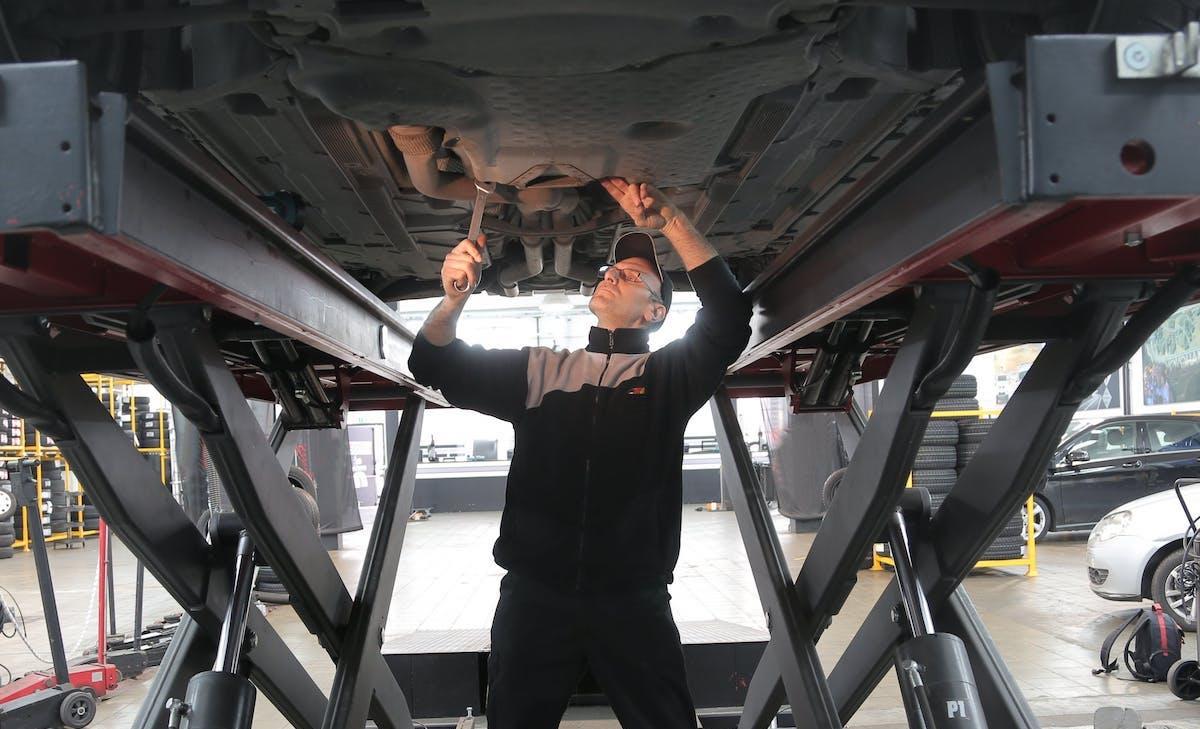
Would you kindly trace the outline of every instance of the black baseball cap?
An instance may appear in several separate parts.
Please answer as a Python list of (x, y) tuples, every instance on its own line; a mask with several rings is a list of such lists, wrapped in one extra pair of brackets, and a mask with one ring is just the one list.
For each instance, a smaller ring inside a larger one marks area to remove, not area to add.
[(614, 246), (614, 263), (629, 258), (642, 258), (651, 262), (661, 282), (661, 292), (660, 297), (664, 306), (669, 312), (671, 302), (673, 287), (670, 279), (662, 270), (658, 260), (653, 238), (649, 234), (639, 231), (630, 231), (621, 235), (617, 240)]

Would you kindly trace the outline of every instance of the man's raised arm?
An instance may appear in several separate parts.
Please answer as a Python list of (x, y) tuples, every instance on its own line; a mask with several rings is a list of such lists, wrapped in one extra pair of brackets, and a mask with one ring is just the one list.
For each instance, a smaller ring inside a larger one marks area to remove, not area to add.
[(417, 335), (408, 364), (413, 376), (424, 385), (440, 390), (449, 402), (457, 407), (474, 410), (512, 422), (523, 414), (527, 387), (527, 352), (522, 349), (489, 350), (478, 346), (469, 346), (456, 337), (457, 323), (468, 298), (479, 283), (482, 267), (481, 247), (487, 243), (482, 234), (477, 241), (464, 240), (447, 255), (440, 274), (445, 297), (430, 313)]

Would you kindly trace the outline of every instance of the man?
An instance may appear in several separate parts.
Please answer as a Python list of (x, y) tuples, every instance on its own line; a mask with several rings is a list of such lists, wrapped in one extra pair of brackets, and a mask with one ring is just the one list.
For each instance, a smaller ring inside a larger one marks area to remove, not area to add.
[(660, 230), (680, 257), (703, 306), (685, 336), (651, 354), (647, 332), (660, 326), (670, 307), (672, 286), (659, 267), (650, 235), (627, 233), (615, 245), (615, 265), (607, 268), (588, 305), (597, 318), (585, 350), (557, 351), (546, 348), (487, 350), (455, 339), (455, 326), (469, 293), (479, 283), (483, 240), (462, 242), (446, 257), (441, 274), (445, 296), (420, 329), (409, 363), (414, 376), (456, 405), (507, 420), (515, 426), (515, 442), (495, 558), (506, 573), (492, 627), (487, 713), (489, 729), (549, 729), (557, 727), (585, 664), (600, 684), (624, 729), (694, 729), (697, 722), (686, 682), (679, 635), (671, 614), (667, 590), (680, 549), (682, 437), (688, 420), (711, 396), (748, 340), (749, 304), (724, 261), (685, 216), (652, 187), (611, 177), (602, 183), (638, 227)]

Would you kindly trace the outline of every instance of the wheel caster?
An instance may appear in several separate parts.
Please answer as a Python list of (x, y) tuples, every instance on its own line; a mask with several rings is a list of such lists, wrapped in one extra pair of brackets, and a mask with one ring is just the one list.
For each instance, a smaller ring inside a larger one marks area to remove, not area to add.
[(89, 691), (71, 691), (64, 698), (59, 709), (59, 714), (62, 725), (68, 729), (82, 729), (90, 724), (96, 716), (96, 698)]
[(1167, 676), (1168, 687), (1175, 696), (1183, 700), (1191, 701), (1200, 698), (1200, 664), (1197, 660), (1181, 659), (1173, 664), (1169, 670)]

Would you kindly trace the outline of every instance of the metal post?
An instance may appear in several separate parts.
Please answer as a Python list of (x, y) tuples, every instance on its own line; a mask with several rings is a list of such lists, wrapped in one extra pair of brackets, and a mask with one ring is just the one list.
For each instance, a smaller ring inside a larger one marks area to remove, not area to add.
[[(365, 656), (380, 651), (406, 527), (411, 507), (420, 447), (420, 429), (425, 407), (425, 401), (415, 396), (408, 399), (394, 442), (370, 540), (355, 595), (355, 603), (346, 632), (344, 653), (338, 663), (327, 711), (322, 724), (322, 729), (344, 729), (360, 727), (365, 723), (374, 693)], [(388, 727), (407, 729), (411, 726), (411, 717), (407, 704), (402, 703), (377, 713), (386, 717)]]
[(135, 607), (134, 618), (134, 650), (141, 651), (141, 644), (143, 628), (144, 588), (144, 578), (145, 570), (142, 562), (139, 558), (136, 565)]
[(30, 507), (26, 514), (36, 513), (39, 517), (29, 532), (29, 538), (32, 545), (40, 593), (50, 647), (56, 683), (60, 685), (68, 683), (69, 678), (61, 629), (50, 568), (46, 543), (40, 521), (40, 510), (36, 508), (37, 498), (40, 493), (40, 484), (34, 476), (32, 469), (37, 460), (25, 459), (20, 462), (19, 471), (20, 481), (17, 494), (24, 506)]
[[(105, 624), (107, 612), (107, 598), (109, 594), (106, 589), (100, 588), (98, 594), (97, 630), (98, 634), (97, 661), (100, 665), (105, 663), (108, 632), (105, 628)], [(103, 579), (109, 572), (108, 568), (110, 559), (109, 542), (109, 531), (106, 523), (101, 518), (98, 528), (98, 576)]]
[(723, 387), (716, 394), (711, 402), (721, 454), (723, 477), (730, 481), (729, 495), (733, 504), (741, 534), (772, 637), (793, 648), (775, 653), (782, 682), (799, 726), (841, 727), (811, 635), (813, 631), (808, 625), (792, 587), (790, 572), (754, 471), (733, 404)]
[(114, 636), (117, 632), (115, 597), (115, 585), (112, 552), (112, 543), (111, 534), (107, 534), (104, 547), (105, 555), (104, 580), (108, 596), (107, 606), (108, 634)]

